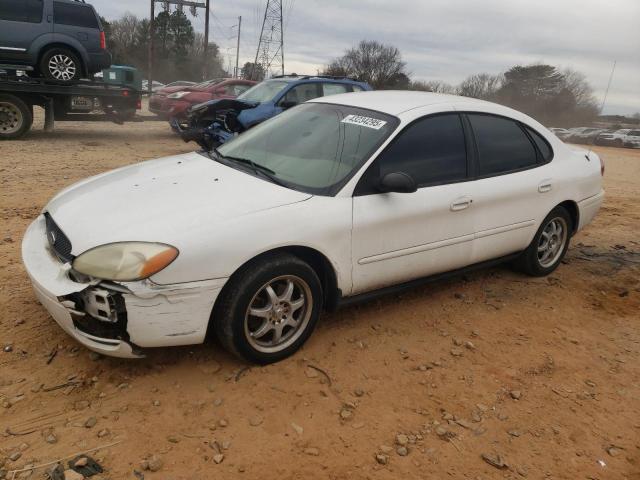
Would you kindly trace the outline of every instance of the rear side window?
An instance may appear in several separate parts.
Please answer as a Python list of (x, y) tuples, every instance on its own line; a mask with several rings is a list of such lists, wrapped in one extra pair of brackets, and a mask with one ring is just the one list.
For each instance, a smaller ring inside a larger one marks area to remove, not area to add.
[(640, 130), (632, 130), (634, 131), (630, 131), (627, 135), (632, 136), (640, 136)]
[(60, 2), (54, 2), (54, 20), (56, 24), (60, 24), (86, 28), (98, 29), (99, 27), (97, 19), (93, 9), (89, 6), (80, 4), (71, 4)]
[(380, 177), (393, 172), (403, 172), (409, 174), (419, 186), (457, 182), (467, 178), (467, 157), (464, 133), (461, 120), (458, 114), (453, 113), (427, 117), (417, 120), (404, 129), (381, 155), (378, 159)]
[(43, 6), (43, 0), (0, 0), (0, 19), (4, 20), (21, 22), (38, 23), (42, 22)]
[(497, 175), (535, 166), (538, 162), (534, 146), (525, 133), (515, 121), (506, 118), (483, 114), (467, 114), (473, 130), (479, 156), (479, 176), (486, 176)]
[(525, 127), (536, 145), (541, 155), (543, 162), (549, 162), (553, 157), (553, 152), (551, 147), (545, 138), (540, 134), (536, 131), (529, 127)]
[(360, 92), (364, 91), (364, 89), (358, 85), (352, 85), (353, 92)]

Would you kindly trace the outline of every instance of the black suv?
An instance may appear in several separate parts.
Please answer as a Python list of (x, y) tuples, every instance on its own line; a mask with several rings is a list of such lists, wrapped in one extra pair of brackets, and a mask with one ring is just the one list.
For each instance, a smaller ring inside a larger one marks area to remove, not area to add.
[(104, 32), (98, 15), (93, 7), (82, 0), (0, 0), (0, 69), (23, 69), (41, 75), (48, 79), (66, 83), (73, 83), (84, 77), (88, 77), (111, 64), (111, 56), (106, 49)]

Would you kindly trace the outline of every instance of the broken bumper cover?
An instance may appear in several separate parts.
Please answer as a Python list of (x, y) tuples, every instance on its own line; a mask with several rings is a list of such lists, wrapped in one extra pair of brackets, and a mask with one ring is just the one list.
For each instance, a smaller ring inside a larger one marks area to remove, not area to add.
[(125, 358), (135, 358), (144, 356), (143, 348), (196, 344), (204, 341), (213, 305), (226, 279), (219, 279), (170, 285), (160, 285), (147, 281), (127, 283), (117, 283), (94, 280), (88, 283), (80, 283), (70, 276), (70, 263), (63, 264), (51, 252), (46, 236), (45, 216), (41, 215), (27, 228), (22, 245), (23, 263), (32, 283), (37, 298), (63, 330), (89, 349), (106, 355)]

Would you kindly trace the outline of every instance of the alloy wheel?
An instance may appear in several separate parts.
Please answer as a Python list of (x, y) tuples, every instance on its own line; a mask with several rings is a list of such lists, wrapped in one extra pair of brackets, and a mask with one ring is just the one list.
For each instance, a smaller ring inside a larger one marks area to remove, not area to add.
[(273, 353), (283, 350), (292, 344), (301, 336), (309, 322), (313, 308), (313, 299), (309, 285), (301, 278), (291, 275), (283, 275), (275, 278), (264, 284), (253, 297), (245, 314), (244, 329), (247, 340), (252, 347), (258, 351), (265, 353)]
[(562, 254), (568, 237), (568, 228), (565, 219), (561, 217), (555, 217), (546, 224), (541, 234), (538, 245), (537, 252), (538, 261), (541, 267), (548, 268), (555, 264)]
[(76, 74), (76, 65), (74, 60), (70, 57), (64, 54), (56, 54), (49, 59), (48, 66), (51, 76), (57, 80), (68, 81), (74, 78)]

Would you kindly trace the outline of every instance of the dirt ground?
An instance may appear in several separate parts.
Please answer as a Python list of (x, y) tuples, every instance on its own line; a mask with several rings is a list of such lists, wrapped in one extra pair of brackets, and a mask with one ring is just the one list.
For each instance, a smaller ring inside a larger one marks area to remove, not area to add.
[[(501, 266), (327, 314), (306, 346), (290, 359), (272, 366), (248, 368), (213, 344), (156, 350), (143, 360), (117, 360), (91, 354), (65, 335), (37, 302), (21, 264), (20, 243), (26, 227), (56, 191), (80, 179), (122, 165), (195, 149), (175, 137), (163, 121), (118, 125), (107, 123), (58, 123), (52, 134), (37, 129), (23, 140), (0, 143), (0, 347), (0, 471), (28, 468), (98, 447), (91, 454), (106, 468), (100, 479), (323, 478), (333, 479), (464, 478), (640, 479), (640, 150), (595, 148), (606, 159), (606, 203), (593, 224), (574, 238), (564, 264), (549, 278), (528, 278)], [(16, 478), (43, 478), (45, 469), (17, 473)]]

